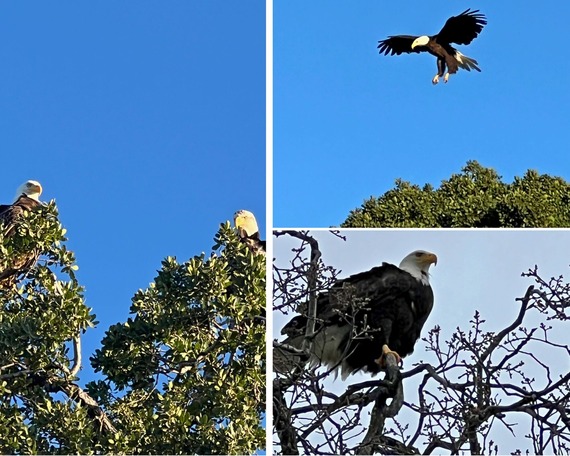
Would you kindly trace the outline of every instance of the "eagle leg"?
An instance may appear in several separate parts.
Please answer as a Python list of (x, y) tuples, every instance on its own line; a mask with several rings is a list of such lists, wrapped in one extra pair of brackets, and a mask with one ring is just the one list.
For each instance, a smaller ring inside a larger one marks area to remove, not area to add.
[(432, 84), (435, 85), (437, 85), (439, 81), (439, 74), (437, 74), (433, 77), (432, 82)]
[(451, 73), (447, 72), (444, 77), (444, 83), (447, 83), (449, 78), (450, 74)]
[(385, 357), (389, 354), (391, 354), (395, 356), (398, 365), (402, 364), (402, 360), (400, 356), (397, 352), (391, 350), (387, 344), (384, 344), (382, 348), (382, 355), (374, 361), (381, 367), (385, 367), (386, 365)]

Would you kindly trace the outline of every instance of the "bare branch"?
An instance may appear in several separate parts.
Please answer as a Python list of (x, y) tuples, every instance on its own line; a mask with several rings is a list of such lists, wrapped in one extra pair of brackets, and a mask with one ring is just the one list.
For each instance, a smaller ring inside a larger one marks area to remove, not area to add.
[(79, 333), (73, 338), (74, 356), (74, 363), (69, 373), (71, 377), (75, 377), (79, 371), (81, 367), (82, 360), (81, 347), (81, 342), (80, 335)]

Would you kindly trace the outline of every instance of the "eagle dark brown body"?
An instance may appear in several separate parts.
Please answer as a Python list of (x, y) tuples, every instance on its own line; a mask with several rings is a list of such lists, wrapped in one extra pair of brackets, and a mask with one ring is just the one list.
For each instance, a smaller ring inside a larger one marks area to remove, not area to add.
[[(16, 234), (18, 224), (26, 211), (32, 211), (41, 206), (40, 202), (23, 194), (11, 205), (0, 205), (0, 226), (3, 232), (4, 239), (12, 237)], [(16, 257), (10, 265), (0, 270), (0, 288), (5, 288), (12, 285), (19, 275), (30, 269), (37, 261), (39, 254), (36, 250), (27, 252)]]
[[(386, 40), (379, 41), (378, 48), (380, 54), (389, 55), (399, 55), (403, 53), (411, 53), (428, 52), (437, 57), (438, 72), (432, 80), (434, 84), (438, 83), (440, 77), (444, 77), (444, 82), (448, 81), (449, 75), (457, 72), (459, 68), (469, 71), (474, 70), (480, 72), (477, 61), (464, 55), (452, 46), (451, 43), (466, 45), (471, 43), (478, 35), (487, 23), (486, 17), (477, 10), (472, 11), (468, 9), (457, 16), (450, 17), (438, 34), (431, 36), (424, 35), (420, 36), (405, 35), (389, 36)], [(445, 72), (447, 66), (447, 74)]]
[[(343, 379), (352, 373), (362, 370), (374, 374), (380, 371), (383, 366), (379, 361), (386, 352), (385, 347), (399, 357), (405, 357), (413, 352), (414, 346), (433, 307), (434, 296), (428, 277), (429, 266), (437, 261), (436, 255), (423, 251), (416, 251), (407, 256), (398, 267), (392, 264), (384, 263), (380, 266), (338, 281), (325, 293), (319, 294), (317, 302), (315, 334), (312, 338), (311, 349), (312, 364), (324, 364), (333, 369), (340, 368)], [(288, 336), (282, 343), (298, 349), (302, 346), (309, 318), (306, 312), (293, 318), (281, 331)]]

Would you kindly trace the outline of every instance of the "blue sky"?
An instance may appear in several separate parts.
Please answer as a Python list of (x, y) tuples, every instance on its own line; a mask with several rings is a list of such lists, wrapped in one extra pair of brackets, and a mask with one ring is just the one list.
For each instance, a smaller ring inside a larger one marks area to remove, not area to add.
[[(512, 0), (468, 2), (430, 1), (384, 2), (364, 0), (355, 3), (336, 0), (275, 0), (274, 10), (274, 226), (312, 226), (323, 227), (340, 224), (350, 212), (371, 196), (379, 196), (394, 186), (394, 179), (401, 178), (419, 184), (430, 183), (437, 186), (473, 159), (488, 167), (494, 167), (507, 183), (530, 168), (570, 180), (570, 159), (567, 149), (569, 141), (570, 93), (567, 89), (570, 67), (567, 39), (567, 18), (570, 14), (570, 3), (558, 0), (531, 7)], [(436, 72), (436, 59), (428, 54), (380, 56), (377, 51), (377, 42), (390, 35), (407, 34), (417, 35), (438, 33), (448, 17), (459, 14), (467, 8), (478, 9), (488, 17), (488, 24), (470, 45), (457, 47), (466, 55), (478, 60), (482, 73), (460, 71), (451, 77), (449, 83), (432, 86), (431, 80)]]
[[(12, 202), (16, 188), (27, 179), (39, 180), (44, 188), (43, 200), (57, 199), (61, 221), (68, 231), (68, 247), (75, 252), (79, 266), (78, 279), (86, 288), (86, 304), (93, 308), (101, 325), (84, 335), (83, 348), (85, 360), (95, 350), (109, 325), (126, 320), (132, 294), (151, 283), (164, 256), (176, 256), (181, 262), (203, 251), (209, 253), (220, 223), (232, 219), (235, 211), (242, 208), (255, 212), (262, 231), (265, 225), (265, 2), (182, 1), (159, 2), (142, 0), (135, 2), (1, 2), (0, 7), (0, 148), (2, 159), (1, 204)], [(82, 376), (88, 379), (91, 368), (87, 361)]]
[[(521, 277), (521, 273), (538, 264), (540, 276), (546, 280), (563, 275), (568, 283), (570, 262), (567, 249), (560, 247), (570, 245), (570, 230), (464, 230), (460, 229), (372, 230), (341, 230), (348, 240), (343, 241), (324, 230), (313, 230), (309, 233), (318, 240), (324, 264), (340, 270), (339, 279), (380, 265), (384, 261), (397, 265), (408, 254), (415, 250), (421, 249), (436, 253), (439, 262), (430, 268), (430, 283), (434, 291), (434, 307), (422, 332), (422, 338), (437, 324), (442, 327), (441, 340), (447, 341), (458, 326), (467, 331), (476, 309), (486, 321), (484, 329), (488, 331), (499, 331), (515, 320), (521, 306), (515, 299), (524, 296), (528, 286), (536, 284), (531, 278)], [(520, 427), (516, 439), (498, 425), (493, 438), (499, 445), (500, 454), (507, 454), (517, 448), (527, 448), (524, 435), (529, 428)], [(286, 267), (293, 255), (291, 249), (299, 246), (299, 242), (286, 235), (274, 240), (275, 263), (280, 267)], [(567, 354), (563, 351), (549, 350), (545, 352), (536, 350), (542, 360), (552, 368), (552, 379), (568, 371)], [(425, 342), (418, 341), (414, 353), (404, 359), (404, 372), (420, 361), (438, 364), (434, 354), (425, 350)], [(347, 385), (369, 380), (370, 374), (354, 374), (344, 382), (330, 377), (325, 381), (326, 389), (338, 394), (346, 390)], [(548, 321), (553, 327), (549, 340), (562, 344), (567, 342), (567, 329), (562, 321)], [(293, 315), (284, 316), (276, 311), (273, 324), (273, 338), (283, 340), (280, 330)], [(418, 384), (417, 378), (411, 378), (404, 383), (406, 400), (414, 402)], [(530, 310), (522, 325), (530, 328), (545, 320), (536, 310)], [(540, 390), (544, 382), (543, 371), (527, 361), (528, 370), (536, 376), (536, 389)], [(398, 417), (415, 429), (417, 420), (404, 410)], [(526, 425), (528, 421), (521, 414), (509, 420)], [(369, 420), (366, 410), (362, 415), (363, 420)]]

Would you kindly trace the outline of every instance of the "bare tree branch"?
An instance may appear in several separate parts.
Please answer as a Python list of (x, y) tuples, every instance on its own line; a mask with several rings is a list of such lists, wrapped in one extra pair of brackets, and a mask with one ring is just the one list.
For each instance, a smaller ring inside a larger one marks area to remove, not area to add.
[(79, 333), (73, 338), (74, 356), (74, 363), (71, 369), (69, 374), (71, 377), (75, 377), (81, 368), (82, 361), (81, 346), (81, 342), (80, 335)]

